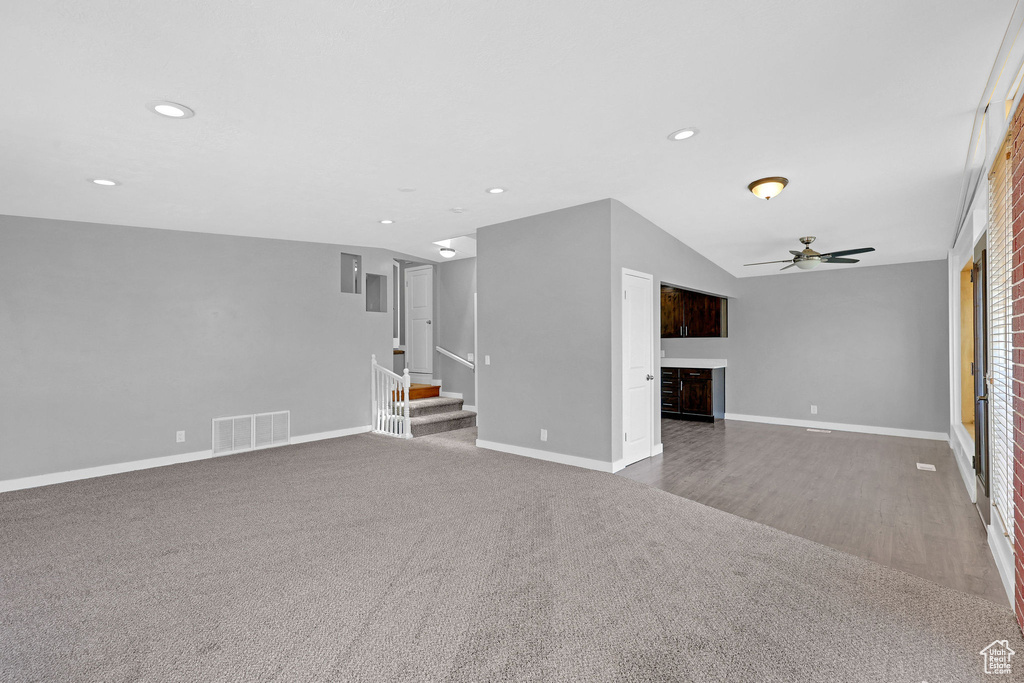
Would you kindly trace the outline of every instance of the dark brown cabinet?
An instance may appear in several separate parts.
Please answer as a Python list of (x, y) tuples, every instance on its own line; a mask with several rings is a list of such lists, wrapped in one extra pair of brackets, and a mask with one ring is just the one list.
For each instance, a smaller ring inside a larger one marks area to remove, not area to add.
[(725, 389), (724, 384), (724, 368), (703, 369), (699, 368), (661, 368), (662, 386), (662, 416), (680, 419), (711, 421), (724, 418)]
[(661, 315), (662, 319), (661, 338), (722, 337), (727, 336), (727, 299), (664, 285), (661, 287)]

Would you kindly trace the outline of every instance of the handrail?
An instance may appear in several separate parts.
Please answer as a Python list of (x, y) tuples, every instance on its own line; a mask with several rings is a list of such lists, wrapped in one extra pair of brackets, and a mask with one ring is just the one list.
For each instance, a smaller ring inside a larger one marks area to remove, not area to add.
[(474, 363), (455, 354), (437, 345), (435, 349), (442, 354), (458, 362), (475, 371), (475, 367)]

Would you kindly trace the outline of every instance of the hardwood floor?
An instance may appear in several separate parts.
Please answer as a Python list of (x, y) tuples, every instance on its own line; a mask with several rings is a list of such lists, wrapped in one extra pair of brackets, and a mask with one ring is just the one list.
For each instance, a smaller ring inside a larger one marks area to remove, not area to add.
[[(950, 448), (943, 442), (840, 432), (814, 433), (801, 428), (718, 420), (713, 424), (662, 419), (663, 454), (630, 466), (619, 474), (690, 499), (877, 562), (1004, 605), (1009, 602), (987, 544), (985, 528), (964, 487)], [(916, 462), (935, 464), (937, 472), (917, 470)]]

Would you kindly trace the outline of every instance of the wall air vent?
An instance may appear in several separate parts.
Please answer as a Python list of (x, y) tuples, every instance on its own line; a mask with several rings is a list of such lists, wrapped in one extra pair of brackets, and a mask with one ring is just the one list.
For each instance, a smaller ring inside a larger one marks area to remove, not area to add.
[(255, 422), (255, 431), (254, 448), (260, 448), (289, 444), (290, 430), (290, 411), (285, 411), (259, 414), (254, 416)]
[(253, 415), (221, 418), (213, 419), (213, 454), (218, 455), (235, 452), (251, 450), (253, 441)]
[(220, 418), (213, 419), (213, 455), (222, 455), (275, 446), (285, 445), (290, 442), (290, 411), (281, 411), (277, 412)]

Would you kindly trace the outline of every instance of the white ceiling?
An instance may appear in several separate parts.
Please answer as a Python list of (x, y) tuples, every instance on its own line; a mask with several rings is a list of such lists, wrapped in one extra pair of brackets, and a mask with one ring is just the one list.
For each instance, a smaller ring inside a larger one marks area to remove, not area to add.
[[(377, 1), (42, 0), (6, 4), (0, 24), (0, 81), (3, 87), (0, 213), (183, 230), (385, 247), (437, 261), (435, 241), (471, 233), (481, 226), (608, 197), (617, 198), (736, 275), (767, 274), (773, 267), (741, 268), (747, 262), (784, 258), (800, 235), (817, 234), (819, 252), (875, 245), (861, 263), (878, 264), (944, 257), (954, 231), (956, 203), (974, 115), (1014, 4), (1013, 0), (714, 1), (549, 0)], [(790, 187), (770, 203), (755, 199), (745, 188), (750, 181), (770, 174), (790, 177)], [(193, 119), (175, 121), (152, 114), (144, 105), (159, 98), (184, 103), (197, 111)], [(701, 129), (690, 141), (668, 142), (667, 134), (688, 125)], [(115, 177), (122, 186), (103, 189), (85, 181), (94, 177)], [(502, 196), (484, 193), (492, 185), (510, 188)]]

